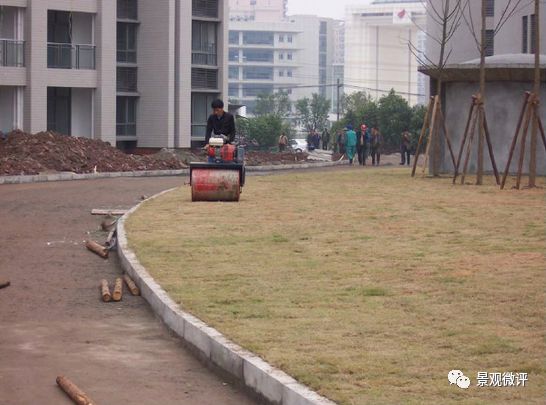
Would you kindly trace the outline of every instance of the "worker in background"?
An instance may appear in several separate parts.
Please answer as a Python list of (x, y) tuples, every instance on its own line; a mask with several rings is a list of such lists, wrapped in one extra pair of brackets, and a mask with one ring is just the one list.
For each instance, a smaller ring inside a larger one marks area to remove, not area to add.
[(278, 142), (279, 152), (283, 152), (286, 150), (288, 143), (288, 139), (285, 133), (283, 132), (282, 132), (279, 138)]
[(372, 165), (379, 165), (380, 163), (381, 149), (383, 141), (383, 138), (376, 125), (372, 128), (371, 139), (371, 149), (372, 161)]
[(346, 126), (345, 141), (345, 145), (346, 153), (350, 163), (350, 165), (353, 165), (353, 161), (355, 153), (356, 153), (357, 139), (356, 133), (353, 129), (352, 125), (350, 124)]
[(306, 142), (307, 140), (308, 151), (312, 151), (315, 149), (314, 145), (313, 134), (313, 130), (310, 130), (307, 137)]
[(313, 139), (314, 149), (320, 149), (320, 147), (321, 137), (316, 129), (315, 128), (313, 135)]
[(345, 138), (342, 130), (338, 130), (337, 133), (337, 139), (336, 139), (338, 147), (338, 150), (340, 154), (345, 154)]
[(330, 141), (330, 135), (328, 130), (327, 128), (323, 131), (322, 138), (322, 144), (323, 150), (328, 150), (328, 146)]
[(218, 135), (224, 135), (226, 138), (226, 143), (232, 143), (235, 138), (235, 121), (234, 117), (231, 113), (224, 111), (224, 104), (222, 100), (216, 99), (211, 104), (214, 113), (208, 117), (205, 138), (206, 148), (208, 148), (209, 140), (212, 134)]
[(401, 151), (401, 161), (400, 165), (403, 165), (407, 163), (408, 167), (410, 165), (410, 161), (411, 139), (411, 135), (407, 128), (405, 128), (401, 135), (401, 143), (400, 147)]

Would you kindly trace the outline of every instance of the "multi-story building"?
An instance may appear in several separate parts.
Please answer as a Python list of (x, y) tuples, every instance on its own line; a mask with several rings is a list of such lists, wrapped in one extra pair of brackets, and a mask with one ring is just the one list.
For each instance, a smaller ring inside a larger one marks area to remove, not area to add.
[[(517, 54), (534, 53), (535, 46), (534, 33), (534, 28), (537, 21), (534, 15), (534, 2), (515, 2), (508, 0), (487, 0), (486, 5), (486, 56), (506, 54)], [(473, 31), (480, 39), (481, 9), (481, 2), (468, 2), (459, 28), (455, 33), (447, 46), (447, 53), (450, 53), (448, 64), (455, 64), (479, 58), (479, 51), (472, 33)], [(433, 38), (441, 38), (442, 26), (436, 22), (433, 16), (429, 14), (427, 25), (429, 33)], [(427, 41), (427, 56), (435, 62), (438, 58), (440, 49), (436, 41)], [(542, 7), (540, 17), (541, 28), (546, 26), (546, 13)], [(546, 44), (546, 29), (541, 29), (540, 38), (540, 44)], [(445, 3), (445, 0), (429, 0), (436, 7)], [(494, 29), (502, 25), (496, 34)]]
[(235, 21), (253, 21), (266, 22), (281, 21), (286, 18), (287, 8), (287, 0), (229, 0), (230, 18)]
[(360, 90), (367, 91), (373, 96), (380, 97), (393, 89), (399, 94), (407, 99), (410, 104), (415, 104), (421, 102), (425, 99), (426, 87), (426, 80), (418, 71), (418, 59), (408, 44), (412, 44), (416, 47), (424, 47), (426, 21), (425, 8), (421, 0), (374, 0), (370, 4), (347, 6), (346, 11), (345, 36), (345, 57), (344, 76), (345, 92), (351, 92)]
[[(331, 75), (332, 73), (331, 82), (333, 85), (339, 83), (342, 85), (344, 81), (344, 72), (345, 50), (345, 21), (335, 21), (333, 27), (334, 38), (333, 57)], [(330, 98), (332, 102), (332, 112), (338, 113), (338, 93), (341, 99), (341, 92), (338, 92), (338, 88), (333, 86), (329, 88), (330, 94)]]
[(334, 37), (334, 20), (306, 15), (296, 15), (285, 21), (270, 22), (230, 21), (229, 46), (229, 96), (231, 100), (246, 105), (248, 114), (253, 114), (256, 97), (261, 93), (270, 93), (281, 90), (287, 92), (292, 102), (317, 92), (329, 98), (329, 81), (332, 76)]
[(100, 139), (122, 147), (169, 148), (190, 146), (191, 142), (203, 139), (210, 101), (227, 93), (227, 43), (225, 39), (227, 15), (226, 0), (160, 1), (140, 0), (0, 0), (0, 130), (5, 132), (17, 128), (29, 132), (52, 130), (65, 134)]

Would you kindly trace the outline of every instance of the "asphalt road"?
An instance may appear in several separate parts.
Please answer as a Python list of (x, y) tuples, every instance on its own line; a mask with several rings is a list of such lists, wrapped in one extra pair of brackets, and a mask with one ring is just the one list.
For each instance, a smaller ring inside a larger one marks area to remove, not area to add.
[(137, 203), (141, 195), (150, 195), (181, 184), (184, 178), (165, 178), (129, 178), (0, 186), (0, 279), (9, 279), (12, 286), (0, 290), (0, 405), (26, 404), (59, 405), (72, 403), (55, 384), (56, 375), (66, 375), (99, 404), (210, 405), (232, 404), (243, 405), (256, 403), (238, 390), (223, 381), (195, 359), (164, 327), (155, 317), (144, 299), (125, 294), (120, 303), (101, 303), (98, 285), (101, 279), (106, 278), (111, 282), (122, 273), (115, 254), (104, 260), (87, 251), (82, 244), (90, 232), (97, 232), (101, 219), (90, 215), (91, 208), (129, 208)]

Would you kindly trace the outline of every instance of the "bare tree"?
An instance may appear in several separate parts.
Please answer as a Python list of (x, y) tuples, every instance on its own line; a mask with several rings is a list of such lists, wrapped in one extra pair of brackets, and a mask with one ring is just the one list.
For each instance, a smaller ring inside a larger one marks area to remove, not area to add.
[[(434, 145), (432, 171), (433, 176), (438, 175), (439, 146), (438, 140), (439, 130), (439, 122), (442, 121), (442, 128), (454, 165), (455, 161), (449, 137), (440, 102), (442, 93), (444, 70), (450, 58), (453, 49), (448, 46), (457, 31), (461, 26), (465, 4), (470, 0), (443, 0), (433, 1), (422, 0), (428, 19), (426, 28), (421, 26), (414, 20), (416, 27), (427, 36), (427, 40), (436, 44), (439, 48), (438, 60), (434, 60), (412, 43), (408, 43), (409, 48), (416, 58), (419, 64), (435, 72), (437, 78), (435, 95), (431, 99), (428, 106), (424, 122), (418, 142), (412, 172), (413, 177), (415, 174), (421, 147), (425, 136), (428, 129), (428, 139), (426, 147), (423, 174), (426, 169), (432, 143)], [(432, 25), (440, 29), (434, 31)], [(441, 32), (437, 36), (437, 31)]]
[[(486, 133), (485, 97), (486, 77), (485, 61), (486, 55), (486, 51), (489, 44), (486, 32), (487, 4), (486, 0), (481, 0), (481, 20), (479, 26), (470, 3), (467, 1), (462, 10), (462, 16), (471, 34), (480, 55), (480, 75), (479, 93), (475, 100), (478, 105), (479, 115), (479, 125), (477, 163), (477, 175), (476, 184), (481, 185), (483, 183), (484, 144)], [(535, 0), (508, 0), (506, 6), (502, 9), (501, 14), (492, 31), (491, 42), (505, 24), (521, 9), (531, 4)]]

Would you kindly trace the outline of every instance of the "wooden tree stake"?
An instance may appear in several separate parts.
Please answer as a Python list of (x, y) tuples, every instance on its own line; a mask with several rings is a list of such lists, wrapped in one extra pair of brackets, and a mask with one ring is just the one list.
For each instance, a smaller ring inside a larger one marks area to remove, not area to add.
[(110, 292), (107, 280), (103, 279), (102, 281), (101, 279), (101, 290), (102, 300), (105, 302), (110, 302), (112, 298)]
[(129, 276), (128, 274), (124, 274), (123, 278), (132, 295), (134, 296), (138, 296), (140, 295), (140, 291), (139, 289), (134, 282)]
[(117, 302), (122, 300), (122, 289), (123, 287), (122, 280), (121, 278), (117, 278), (115, 282), (115, 285), (112, 297), (112, 299)]
[(90, 240), (89, 240), (87, 241), (86, 242), (86, 247), (91, 251), (103, 258), (107, 258), (109, 253), (109, 250), (105, 247), (94, 241)]

